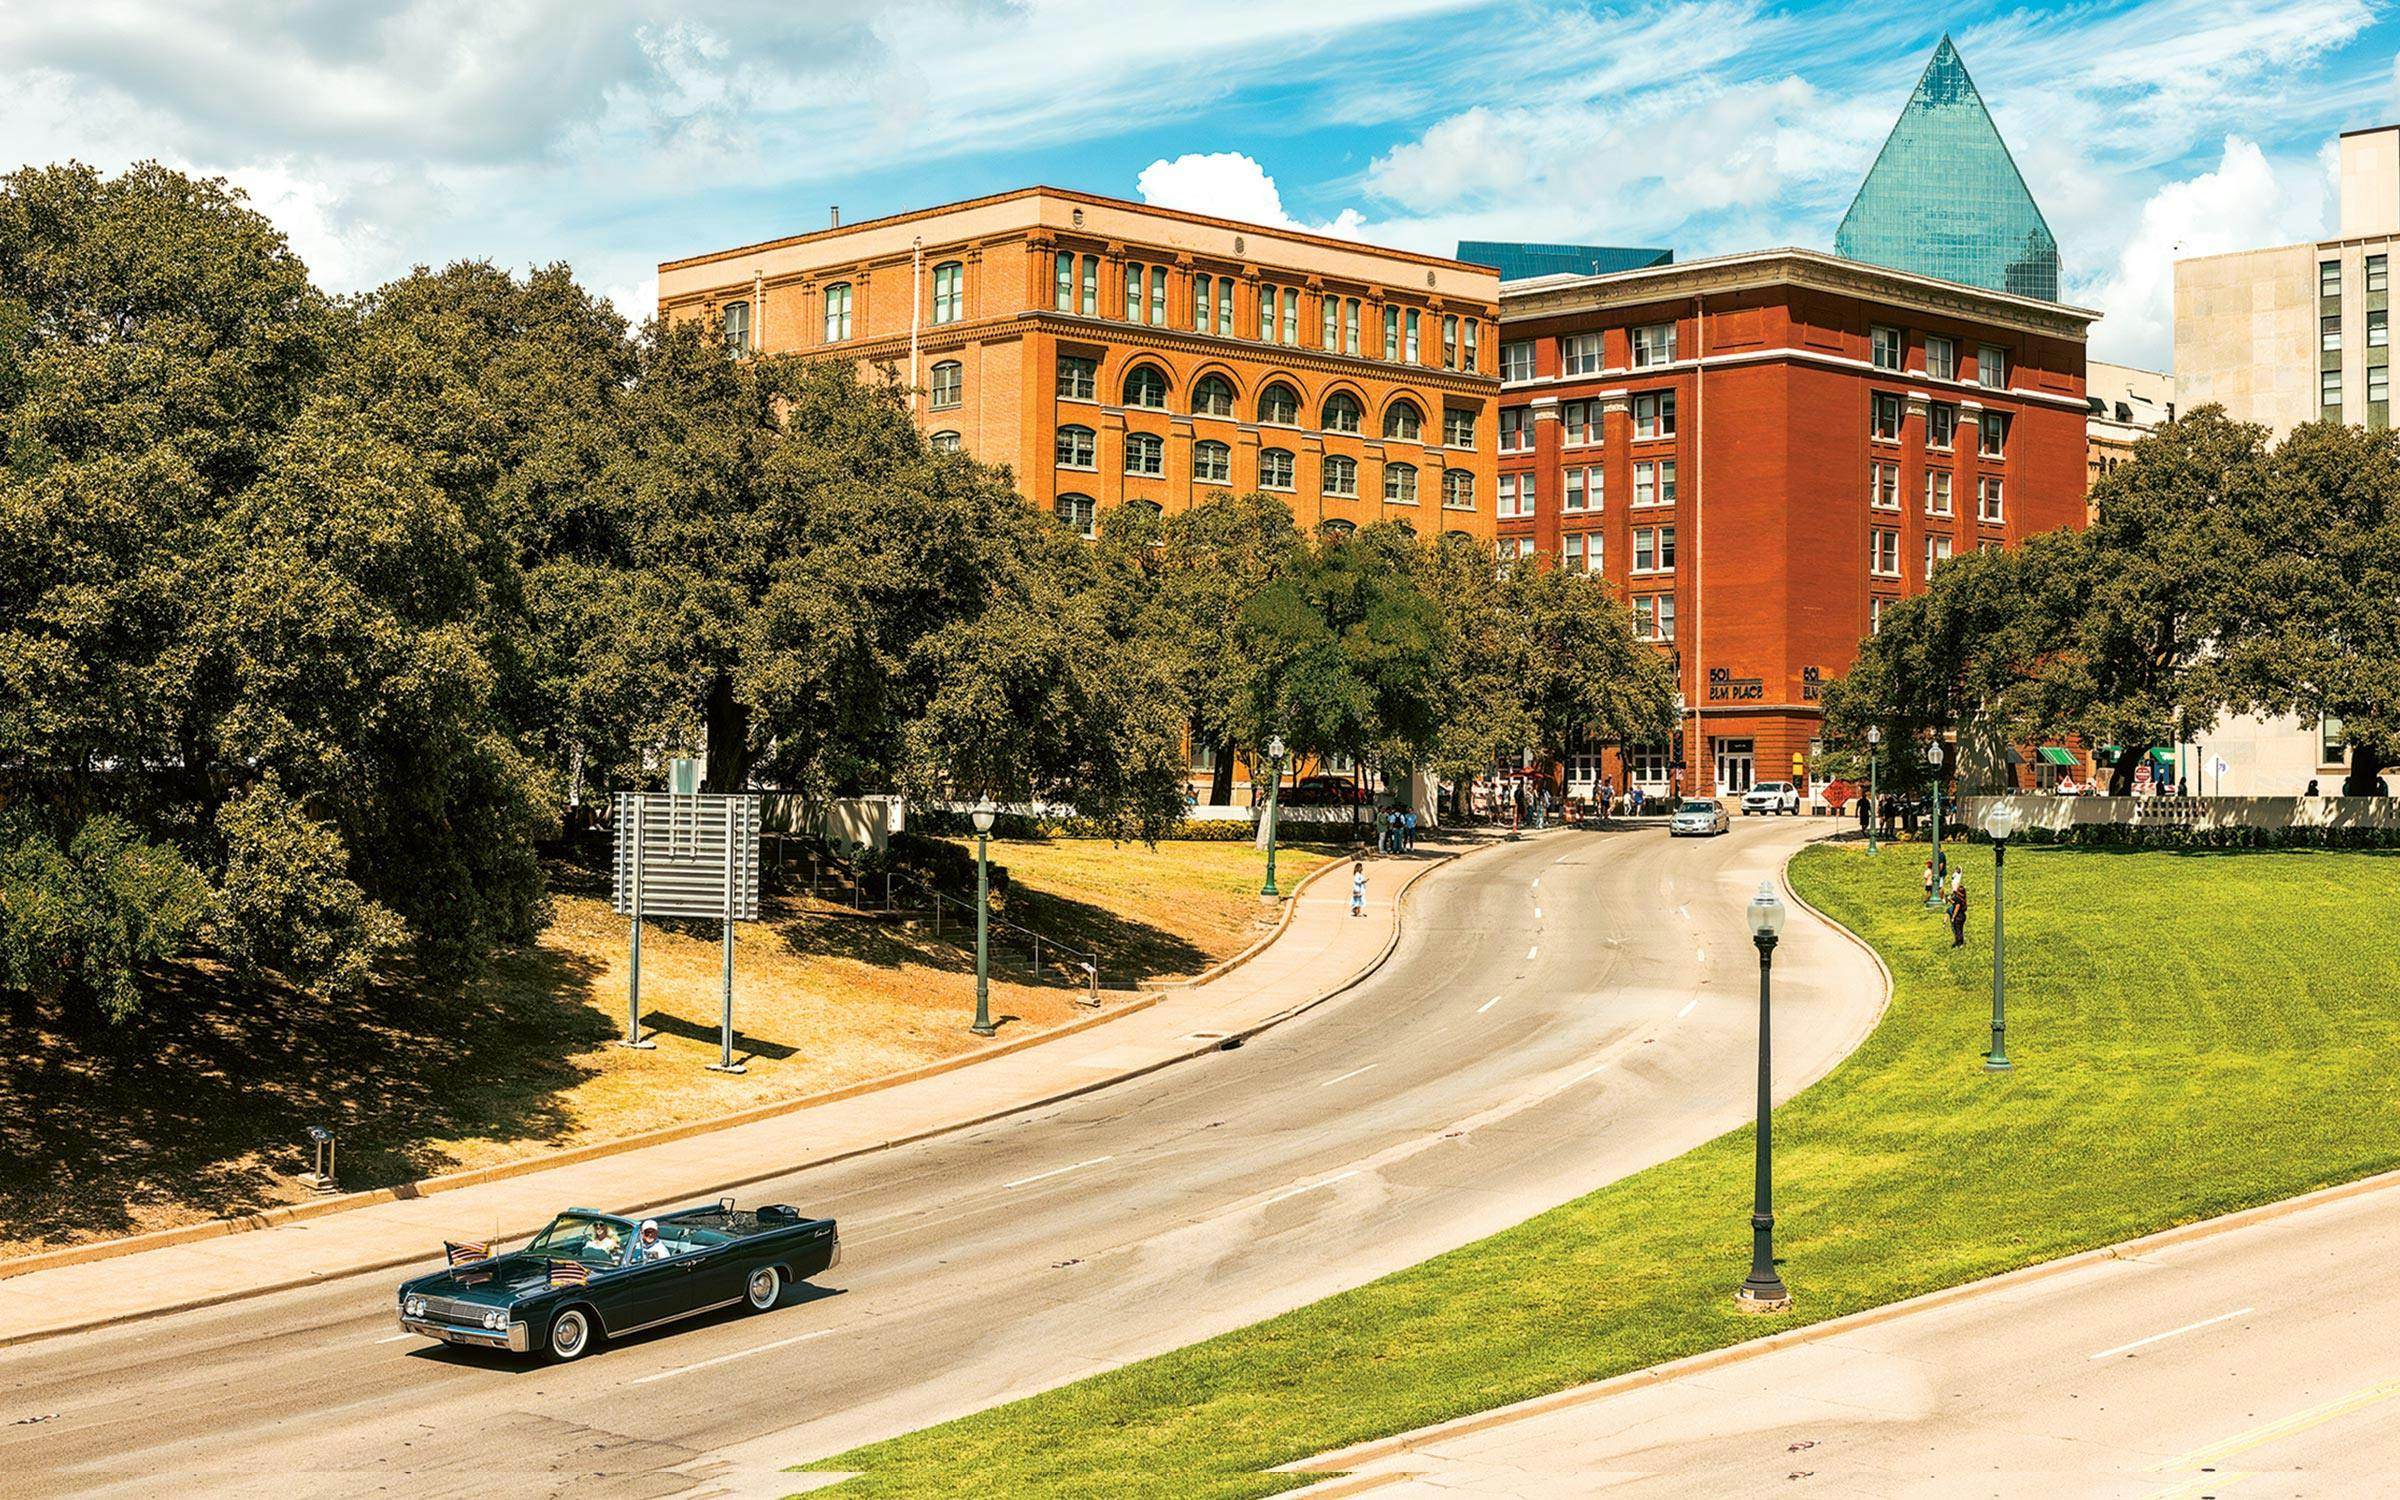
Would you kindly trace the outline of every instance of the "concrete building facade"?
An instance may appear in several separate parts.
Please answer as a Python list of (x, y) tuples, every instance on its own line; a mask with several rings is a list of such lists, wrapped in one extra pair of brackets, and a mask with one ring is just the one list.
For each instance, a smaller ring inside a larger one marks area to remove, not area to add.
[(2087, 489), (2131, 457), (2134, 445), (2158, 425), (2173, 419), (2176, 409), (2175, 377), (2167, 373), (2091, 360), (2087, 366)]
[(1011, 468), (1026, 498), (1089, 535), (1108, 508), (1131, 502), (1177, 510), (1212, 492), (1266, 491), (1287, 498), (1303, 526), (1337, 529), (1394, 519), (1420, 532), (1492, 537), (1499, 276), (1487, 267), (1045, 187), (1032, 188), (661, 264), (661, 314), (707, 320), (742, 348), (846, 358), (907, 385), (921, 426), (936, 442)]
[(1799, 250), (1779, 249), (1602, 275), (1509, 282), (1502, 300), (1497, 540), (1503, 556), (1544, 556), (1602, 579), (1629, 601), (1639, 631), (1675, 662), (1686, 706), (1676, 744), (1589, 749), (1565, 768), (1569, 795), (1601, 777), (1663, 793), (1730, 794), (1758, 780), (1810, 779), (1823, 683), (1844, 674), (1890, 602), (1919, 589), (1943, 559), (2085, 522), (2087, 310)]

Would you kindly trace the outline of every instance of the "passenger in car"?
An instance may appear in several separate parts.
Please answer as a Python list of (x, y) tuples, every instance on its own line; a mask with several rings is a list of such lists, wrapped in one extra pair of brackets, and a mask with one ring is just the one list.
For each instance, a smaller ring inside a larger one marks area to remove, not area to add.
[(623, 1260), (623, 1243), (618, 1237), (612, 1225), (604, 1220), (595, 1224), (586, 1241), (585, 1248), (604, 1257), (614, 1264)]
[(635, 1247), (636, 1258), (643, 1261), (654, 1261), (666, 1259), (675, 1253), (674, 1248), (661, 1238), (656, 1220), (645, 1220), (640, 1227), (639, 1238)]

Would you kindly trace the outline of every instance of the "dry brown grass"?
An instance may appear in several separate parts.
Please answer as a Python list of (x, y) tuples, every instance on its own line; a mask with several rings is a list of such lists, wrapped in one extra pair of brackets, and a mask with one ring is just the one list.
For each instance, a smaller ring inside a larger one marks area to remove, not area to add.
[[(386, 1185), (816, 1093), (990, 1045), (972, 1036), (973, 950), (954, 923), (938, 938), (922, 922), (852, 913), (798, 892), (769, 900), (765, 921), (737, 930), (735, 1051), (747, 1074), (716, 1074), (722, 948), (713, 922), (645, 923), (642, 960), (642, 1023), (655, 1051), (616, 1047), (626, 1021), (627, 932), (591, 871), (553, 868), (554, 919), (534, 948), (505, 956), (485, 981), (458, 998), (424, 998), (398, 986), (352, 1003), (238, 984), (216, 967), (192, 963), (163, 973), (149, 1014), (123, 1031), (83, 1034), (31, 1016), (0, 1076), (0, 1256), (165, 1227), (300, 1199), (304, 1127), (324, 1122), (340, 1135), (344, 1187)], [(1192, 974), (1256, 938), (1261, 857), (1243, 843), (1169, 843), (1154, 849), (1089, 841), (994, 842), (992, 859), (1010, 870), (1009, 918), (1099, 954), (1108, 986)], [(1023, 947), (995, 944), (991, 1006), (1005, 1040), (1086, 1014), (1064, 969), (1031, 970)], [(1287, 889), (1331, 852), (1286, 848), (1277, 870)]]

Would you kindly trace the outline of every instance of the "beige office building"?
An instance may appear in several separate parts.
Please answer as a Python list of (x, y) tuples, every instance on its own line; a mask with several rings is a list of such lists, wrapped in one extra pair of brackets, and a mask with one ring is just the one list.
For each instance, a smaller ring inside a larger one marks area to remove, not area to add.
[[(2381, 126), (2340, 137), (2340, 232), (2327, 240), (2180, 260), (2175, 273), (2174, 396), (2181, 411), (2215, 402), (2234, 419), (2266, 424), (2278, 439), (2306, 421), (2337, 420), (2380, 428), (2390, 423), (2390, 266), (2400, 239), (2400, 126)], [(2280, 796), (2298, 795), (2313, 780), (2325, 794), (2337, 792), (2347, 765), (2339, 720), (2262, 719), (2236, 714), (2182, 750), (2193, 792)]]

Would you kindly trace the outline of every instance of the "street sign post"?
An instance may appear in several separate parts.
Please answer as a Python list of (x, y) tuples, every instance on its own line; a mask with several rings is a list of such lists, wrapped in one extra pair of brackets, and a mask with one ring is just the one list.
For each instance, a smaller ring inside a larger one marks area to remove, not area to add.
[(710, 1070), (738, 1074), (747, 1070), (732, 1055), (734, 923), (759, 919), (759, 842), (761, 801), (756, 795), (619, 793), (615, 800), (614, 908), (631, 921), (628, 1033), (621, 1046), (647, 1046), (640, 1036), (640, 923), (644, 916), (715, 917), (723, 923), (721, 1058)]

